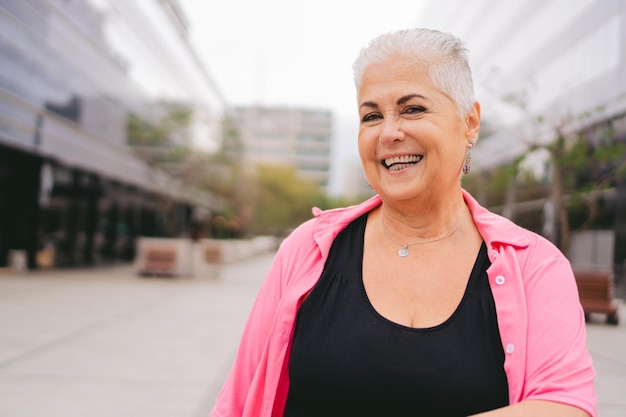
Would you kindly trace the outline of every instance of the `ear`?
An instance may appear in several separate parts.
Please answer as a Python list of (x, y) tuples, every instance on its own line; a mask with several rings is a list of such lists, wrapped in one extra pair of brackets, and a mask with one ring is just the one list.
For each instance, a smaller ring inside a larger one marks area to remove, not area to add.
[(466, 137), (471, 140), (473, 139), (477, 139), (479, 135), (480, 125), (480, 105), (478, 101), (476, 101), (469, 112), (465, 117), (466, 129)]

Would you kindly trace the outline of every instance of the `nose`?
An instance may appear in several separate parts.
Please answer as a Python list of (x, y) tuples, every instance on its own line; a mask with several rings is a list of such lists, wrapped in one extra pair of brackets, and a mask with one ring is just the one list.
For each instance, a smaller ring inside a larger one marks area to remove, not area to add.
[(379, 138), (380, 142), (386, 145), (390, 145), (394, 143), (404, 141), (404, 133), (402, 127), (401, 120), (393, 115), (389, 115), (384, 118), (381, 125), (381, 129)]

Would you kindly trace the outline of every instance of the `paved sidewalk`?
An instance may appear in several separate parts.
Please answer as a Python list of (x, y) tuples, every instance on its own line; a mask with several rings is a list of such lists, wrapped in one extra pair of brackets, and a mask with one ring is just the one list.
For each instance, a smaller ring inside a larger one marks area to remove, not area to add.
[(194, 417), (207, 416), (230, 365), (249, 310), (273, 255), (267, 254), (237, 264), (218, 266), (217, 277), (139, 277), (129, 266), (93, 270), (39, 272), (23, 274), (0, 274), (0, 417)]
[(617, 326), (604, 323), (605, 315), (593, 315), (592, 320), (587, 326), (588, 342), (588, 347), (594, 361), (594, 365), (597, 373), (596, 382), (596, 388), (598, 395), (598, 417), (626, 417), (626, 305), (622, 300), (618, 300), (620, 303), (619, 322)]
[[(0, 417), (203, 417), (207, 416), (230, 365), (246, 318), (261, 281), (274, 254), (266, 254), (237, 263), (218, 266), (214, 277), (183, 277), (175, 278), (139, 277), (129, 266), (87, 270), (38, 272), (22, 274), (0, 273)], [(599, 417), (626, 417), (626, 308), (622, 302), (619, 326), (605, 325), (600, 315), (588, 324), (589, 345), (598, 373)]]

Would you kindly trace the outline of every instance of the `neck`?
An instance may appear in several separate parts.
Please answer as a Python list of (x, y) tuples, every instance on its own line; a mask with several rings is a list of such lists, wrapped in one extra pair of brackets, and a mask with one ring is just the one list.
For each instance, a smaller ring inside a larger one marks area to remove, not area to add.
[(384, 201), (379, 210), (379, 214), (388, 232), (398, 240), (411, 241), (422, 239), (431, 239), (447, 233), (469, 218), (469, 211), (461, 194), (457, 199), (438, 204), (433, 204), (432, 200), (425, 204), (420, 203), (407, 205), (407, 204), (388, 203)]

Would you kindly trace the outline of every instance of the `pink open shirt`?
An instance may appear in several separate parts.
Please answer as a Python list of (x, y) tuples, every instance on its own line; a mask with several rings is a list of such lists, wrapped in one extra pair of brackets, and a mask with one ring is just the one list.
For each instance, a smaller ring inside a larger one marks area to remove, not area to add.
[[(496, 306), (498, 321), (505, 357), (504, 367), (507, 374), (511, 404), (530, 399), (558, 402), (578, 407), (596, 417), (596, 395), (593, 382), (595, 373), (586, 345), (586, 327), (574, 277), (569, 262), (550, 242), (481, 207), (465, 190), (464, 197), (476, 225), (486, 244), (492, 265), (487, 271)], [(256, 299), (244, 331), (233, 367), (219, 395), (211, 417), (282, 417), (289, 385), (288, 366), (290, 347), (298, 307), (301, 299), (315, 284), (319, 278), (334, 238), (350, 222), (381, 204), (377, 196), (357, 206), (326, 211), (314, 210), (315, 218), (303, 224), (282, 243)]]

